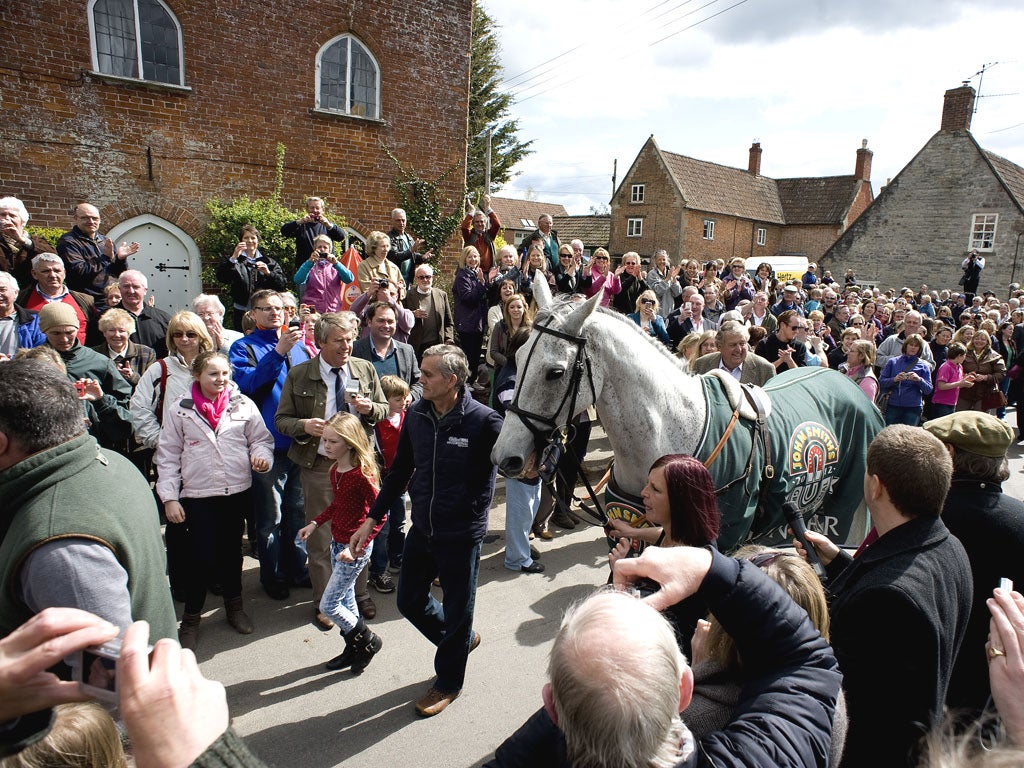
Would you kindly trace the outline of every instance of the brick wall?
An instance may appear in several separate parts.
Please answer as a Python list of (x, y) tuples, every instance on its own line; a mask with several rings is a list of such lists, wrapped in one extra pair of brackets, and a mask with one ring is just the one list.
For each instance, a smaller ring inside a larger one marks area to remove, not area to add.
[[(644, 146), (623, 180), (611, 201), (611, 218), (610, 251), (614, 256), (629, 251), (635, 251), (645, 258), (650, 258), (658, 249), (665, 249), (676, 262), (683, 247), (682, 221), (681, 217), (684, 207), (681, 197), (653, 142), (649, 140)], [(627, 237), (627, 221), (631, 218), (643, 218), (643, 237)], [(644, 184), (644, 201), (640, 203), (631, 203), (631, 192), (633, 184)]]
[[(274, 4), (240, 0), (167, 0), (182, 27), (185, 81), (191, 92), (92, 77), (86, 3), (41, 2), (0, 4), (0, 25), (8, 32), (0, 53), (0, 104), (5, 118), (0, 144), (0, 193), (20, 196), (30, 210), (33, 225), (69, 226), (73, 204), (84, 198), (98, 205), (104, 217), (103, 230), (142, 211), (163, 217), (197, 238), (205, 221), (205, 202), (209, 197), (264, 196), (273, 192), (276, 143), (287, 146), (283, 203), (300, 209), (307, 194), (318, 194), (356, 230), (387, 229), (395, 197), (390, 185), (396, 168), (380, 147), (382, 143), (427, 178), (435, 178), (466, 156), (471, 0), (417, 0), (407, 3), (373, 0), (343, 6), (328, 0), (282, 0)], [(330, 39), (347, 31), (357, 35), (381, 65), (381, 121), (315, 113), (315, 53)], [(459, 204), (465, 177), (460, 169), (446, 183), (445, 192)]]
[[(987, 263), (980, 282), (980, 290), (990, 289), (1005, 297), (1011, 276), (1017, 236), (1012, 226), (1023, 217), (994, 174), (969, 134), (961, 131), (938, 132), (839, 239), (820, 263), (838, 276), (852, 266), (860, 278), (887, 287), (917, 286), (924, 282), (937, 288), (955, 288), (962, 273), (960, 265), (968, 249), (973, 214), (994, 213), (999, 215), (993, 251), (984, 253)], [(1015, 279), (1020, 283), (1023, 269), (1018, 267)]]
[(781, 240), (780, 250), (788, 253), (805, 255), (809, 261), (815, 262), (822, 256), (835, 241), (839, 233), (838, 228), (833, 225), (793, 225), (785, 227)]

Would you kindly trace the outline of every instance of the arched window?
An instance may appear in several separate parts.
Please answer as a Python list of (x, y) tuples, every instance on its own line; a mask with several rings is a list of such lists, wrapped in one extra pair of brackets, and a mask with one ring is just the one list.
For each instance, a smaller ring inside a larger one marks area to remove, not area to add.
[(90, 29), (92, 34), (94, 67), (98, 73), (176, 85), (184, 85), (181, 32), (179, 22), (162, 0), (92, 0), (89, 16)]
[(379, 119), (380, 72), (376, 60), (365, 46), (352, 35), (344, 34), (330, 41), (322, 47), (318, 53), (316, 63), (317, 91), (316, 108), (367, 118)]

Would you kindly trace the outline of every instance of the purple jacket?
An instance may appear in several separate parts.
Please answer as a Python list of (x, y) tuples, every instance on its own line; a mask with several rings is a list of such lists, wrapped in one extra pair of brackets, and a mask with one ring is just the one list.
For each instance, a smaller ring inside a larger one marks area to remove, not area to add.
[(455, 326), (457, 331), (469, 333), (482, 333), (484, 329), (488, 307), (487, 300), (487, 283), (476, 279), (475, 273), (467, 268), (463, 267), (458, 270), (453, 286)]

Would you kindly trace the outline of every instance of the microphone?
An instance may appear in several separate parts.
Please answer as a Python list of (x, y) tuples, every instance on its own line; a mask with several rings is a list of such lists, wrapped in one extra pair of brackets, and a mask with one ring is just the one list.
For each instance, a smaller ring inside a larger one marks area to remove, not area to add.
[(797, 539), (804, 548), (807, 555), (807, 560), (816, 574), (823, 583), (827, 580), (826, 572), (815, 549), (806, 536), (806, 529), (803, 517), (795, 503), (786, 501), (783, 505), (783, 514)]

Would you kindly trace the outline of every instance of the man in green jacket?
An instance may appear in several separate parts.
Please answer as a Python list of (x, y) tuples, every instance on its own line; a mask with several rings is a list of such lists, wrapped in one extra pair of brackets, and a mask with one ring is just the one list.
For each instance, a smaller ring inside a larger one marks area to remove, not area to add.
[(147, 482), (128, 460), (99, 446), (87, 433), (75, 388), (52, 364), (26, 359), (0, 364), (0, 498), (4, 498), (0, 519), (0, 638), (7, 635), (31, 617), (49, 606), (74, 607), (92, 612), (123, 629), (139, 618), (149, 622), (153, 638), (176, 636), (176, 621), (165, 573), (165, 559), (156, 507)]

